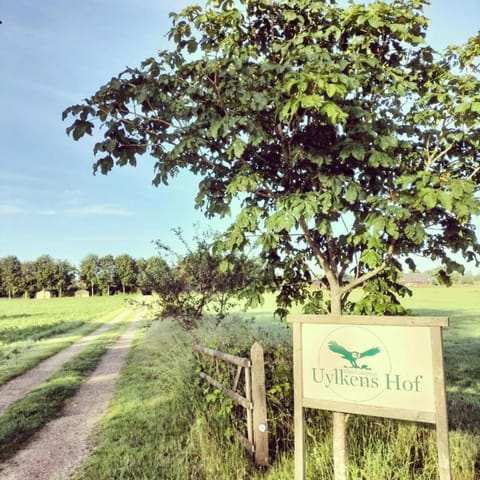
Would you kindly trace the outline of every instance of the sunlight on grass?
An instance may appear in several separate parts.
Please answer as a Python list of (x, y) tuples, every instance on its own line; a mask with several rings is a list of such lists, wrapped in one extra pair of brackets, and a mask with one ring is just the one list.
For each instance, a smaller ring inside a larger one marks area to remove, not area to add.
[(128, 323), (136, 316), (137, 312), (133, 311), (121, 321), (115, 324), (106, 332), (96, 338), (48, 380), (16, 402), (9, 406), (5, 412), (0, 418), (0, 461), (8, 458), (21, 448), (24, 443), (50, 420), (58, 415), (65, 402), (75, 394), (87, 377), (94, 369), (108, 348), (128, 327)]
[[(198, 331), (183, 332), (171, 321), (155, 321), (139, 334), (108, 415), (95, 435), (96, 448), (84, 469), (77, 473), (76, 480), (155, 478), (182, 480), (193, 478), (200, 480), (225, 479), (291, 480), (293, 476), (293, 451), (280, 452), (273, 465), (265, 471), (257, 470), (246, 453), (232, 438), (228, 439), (224, 434), (232, 426), (219, 424), (213, 410), (206, 416), (203, 395), (212, 389), (197, 381), (190, 344), (200, 338), (208, 337), (214, 345), (245, 345), (252, 338), (277, 346), (291, 338), (291, 330), (273, 317), (274, 305), (273, 296), (268, 296), (262, 309), (245, 312), (235, 319), (216, 327), (214, 322)], [(417, 288), (407, 307), (422, 315), (449, 316), (452, 325), (444, 331), (450, 425), (451, 460), (454, 480), (477, 480), (480, 476), (480, 393), (479, 382), (480, 326), (479, 286), (462, 289), (447, 289), (440, 287)], [(379, 418), (351, 416), (348, 424), (349, 462), (350, 480), (434, 480), (437, 474), (436, 434), (432, 426)], [(333, 479), (333, 469), (330, 413), (307, 418), (308, 478)], [(282, 421), (291, 422), (292, 411), (281, 411)], [(274, 422), (281, 420), (270, 418), (271, 436), (275, 430)], [(254, 322), (239, 319), (254, 317)], [(272, 438), (273, 444), (281, 443), (279, 439)]]
[(99, 297), (97, 298), (64, 298), (45, 300), (17, 299), (0, 299), (0, 305), (3, 309), (0, 319), (0, 385), (30, 369), (40, 362), (72, 344), (114, 318), (126, 306), (122, 297)]

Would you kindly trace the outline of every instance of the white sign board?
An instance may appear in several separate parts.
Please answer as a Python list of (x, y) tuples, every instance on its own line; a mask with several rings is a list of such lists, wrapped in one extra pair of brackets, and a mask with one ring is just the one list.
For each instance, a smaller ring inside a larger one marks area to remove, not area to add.
[[(348, 404), (354, 403), (353, 413), (360, 411), (362, 406), (387, 408), (401, 411), (398, 418), (405, 418), (408, 410), (412, 410), (410, 418), (417, 419), (421, 417), (434, 422), (435, 406), (430, 328), (426, 327), (419, 328), (392, 326), (336, 325), (304, 324), (302, 338), (303, 368), (303, 399), (342, 403), (342, 411), (352, 411)], [(367, 408), (364, 413), (372, 413), (371, 409)]]
[(294, 325), (294, 386), (295, 408), (296, 479), (303, 479), (305, 474), (304, 443), (304, 423), (303, 408), (316, 408), (346, 413), (360, 414), (432, 423), (436, 424), (440, 479), (450, 479), (450, 467), (441, 327), (448, 326), (448, 318), (420, 317), (327, 316), (317, 315), (293, 315), (287, 320)]

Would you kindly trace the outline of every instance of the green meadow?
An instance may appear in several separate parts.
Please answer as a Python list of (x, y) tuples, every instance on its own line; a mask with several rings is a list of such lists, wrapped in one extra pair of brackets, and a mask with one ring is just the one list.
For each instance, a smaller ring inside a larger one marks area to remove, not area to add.
[[(93, 439), (95, 447), (84, 468), (74, 474), (75, 480), (170, 479), (230, 480), (237, 479), (289, 480), (293, 479), (291, 360), (291, 329), (273, 316), (275, 306), (272, 294), (259, 309), (234, 314), (219, 326), (209, 321), (196, 330), (185, 332), (174, 322), (149, 319), (139, 331), (107, 415), (94, 432)], [(480, 480), (480, 285), (468, 286), (415, 288), (411, 297), (403, 302), (416, 315), (449, 316), (450, 324), (444, 331), (445, 356), (452, 470), (454, 480)], [(116, 297), (70, 298), (43, 300), (0, 300), (0, 384), (26, 370), (114, 317), (126, 305), (121, 295)], [(258, 470), (236, 440), (234, 424), (242, 426), (230, 401), (197, 378), (198, 365), (190, 347), (197, 340), (235, 354), (258, 339), (270, 352), (266, 367), (274, 380), (268, 391), (272, 465), (264, 471)], [(437, 477), (435, 432), (432, 426), (378, 418), (351, 416), (348, 425), (349, 462), (349, 480), (433, 480)], [(112, 338), (118, 334), (115, 329), (97, 341), (101, 344), (85, 352), (39, 389), (15, 404), (0, 420), (6, 455), (21, 447), (21, 442), (51, 417), (78, 386), (91, 367), (78, 374), (76, 364), (83, 365), (85, 356), (93, 366)], [(328, 412), (310, 411), (307, 416), (308, 478), (333, 479), (331, 416)], [(76, 380), (58, 389), (58, 379), (66, 375)], [(43, 411), (46, 404), (54, 406), (38, 422), (38, 411)], [(22, 429), (17, 429), (20, 414)]]
[[(125, 479), (250, 479), (289, 480), (293, 479), (292, 424), (291, 392), (288, 381), (270, 388), (267, 394), (269, 401), (277, 403), (269, 420), (274, 463), (265, 472), (256, 469), (233, 435), (233, 423), (239, 423), (238, 418), (228, 419), (232, 406), (219, 392), (200, 382), (196, 374), (198, 367), (191, 350), (191, 343), (200, 339), (235, 351), (235, 345), (247, 345), (257, 339), (280, 354), (269, 358), (267, 369), (277, 369), (277, 374), (288, 376), (290, 351), (282, 345), (291, 337), (291, 330), (273, 318), (274, 304), (273, 297), (267, 297), (263, 308), (240, 315), (218, 327), (204, 326), (192, 332), (184, 332), (172, 321), (154, 321), (139, 333), (108, 414), (93, 436), (96, 446), (85, 467), (74, 476), (76, 480)], [(480, 286), (415, 288), (412, 296), (404, 302), (417, 315), (449, 316), (450, 324), (444, 333), (452, 471), (454, 480), (479, 480), (480, 475)], [(433, 426), (371, 417), (351, 416), (348, 423), (349, 475), (350, 480), (432, 480), (437, 478), (436, 436)], [(333, 470), (330, 414), (311, 410), (307, 420), (308, 478), (333, 479)], [(280, 430), (276, 425), (282, 425), (282, 436), (275, 436)]]
[(119, 295), (110, 297), (64, 298), (55, 298), (42, 300), (24, 299), (0, 299), (0, 385), (34, 366), (44, 359), (65, 348), (110, 320), (125, 307), (125, 299)]
[(52, 419), (56, 418), (64, 405), (76, 392), (94, 369), (111, 344), (126, 330), (129, 321), (137, 315), (138, 311), (131, 311), (119, 321), (115, 322), (106, 332), (92, 340), (77, 354), (48, 379), (23, 397), (9, 406), (0, 418), (0, 460), (6, 459), (21, 449), (24, 443)]

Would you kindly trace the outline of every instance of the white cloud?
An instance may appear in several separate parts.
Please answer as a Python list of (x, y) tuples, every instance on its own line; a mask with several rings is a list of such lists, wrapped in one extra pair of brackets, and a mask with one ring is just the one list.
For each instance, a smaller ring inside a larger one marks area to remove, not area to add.
[(53, 216), (58, 215), (58, 212), (54, 210), (40, 210), (36, 212), (38, 215), (45, 216)]
[(133, 216), (134, 214), (132, 211), (124, 209), (114, 207), (110, 205), (91, 205), (83, 207), (68, 209), (64, 212), (68, 215), (75, 216), (93, 216), (91, 215), (100, 216)]
[(21, 213), (24, 211), (20, 208), (12, 205), (0, 204), (0, 215), (12, 215)]
[(48, 216), (52, 216), (56, 215), (61, 216), (134, 216), (134, 212), (130, 210), (119, 208), (106, 204), (102, 204), (94, 205), (96, 204), (73, 208), (68, 208), (60, 210), (40, 210), (36, 212), (39, 215)]

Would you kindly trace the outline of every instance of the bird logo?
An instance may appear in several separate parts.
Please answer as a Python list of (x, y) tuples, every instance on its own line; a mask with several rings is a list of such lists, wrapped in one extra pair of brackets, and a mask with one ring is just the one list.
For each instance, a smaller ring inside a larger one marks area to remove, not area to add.
[(377, 347), (371, 348), (363, 352), (351, 351), (348, 350), (336, 342), (331, 340), (328, 344), (329, 349), (333, 352), (338, 354), (344, 359), (350, 362), (351, 365), (350, 368), (363, 369), (370, 370), (367, 364), (358, 365), (357, 361), (365, 357), (369, 357), (377, 355), (381, 350)]

